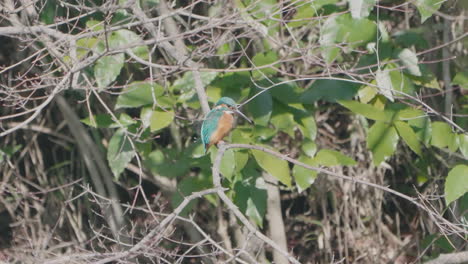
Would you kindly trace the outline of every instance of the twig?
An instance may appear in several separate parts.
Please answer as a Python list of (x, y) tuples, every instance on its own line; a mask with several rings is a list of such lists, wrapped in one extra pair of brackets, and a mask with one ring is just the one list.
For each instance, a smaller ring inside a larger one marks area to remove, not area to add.
[[(427, 213), (428, 213), (430, 217), (434, 219), (436, 223), (445, 225), (453, 232), (459, 235), (467, 235), (468, 231), (464, 228), (456, 225), (443, 218), (439, 213), (429, 209), (425, 206), (417, 201), (417, 199), (404, 194), (384, 186), (358, 179), (348, 176), (333, 172), (329, 170), (311, 166), (289, 157), (289, 156), (279, 153), (264, 147), (246, 144), (221, 144), (213, 168), (213, 180), (215, 186), (220, 186), (219, 168), (219, 164), (215, 163), (221, 161), (222, 156), (226, 150), (234, 148), (242, 148), (259, 150), (270, 154), (280, 159), (282, 159), (305, 168), (338, 178), (362, 184), (393, 194), (410, 202)], [(437, 226), (444, 232), (447, 232), (439, 225)]]
[[(253, 233), (259, 238), (286, 257), (292, 263), (298, 264), (301, 263), (297, 260), (285, 250), (274, 241), (263, 234), (254, 227), (250, 222), (241, 212), (235, 204), (228, 198), (224, 192), (218, 191), (217, 193), (220, 198), (227, 206), (236, 216), (248, 230)], [(231, 148), (251, 148), (251, 146), (254, 150), (256, 146), (249, 145), (243, 144), (233, 144), (229, 145), (221, 144), (212, 167), (213, 183), (215, 187), (221, 188), (220, 167), (221, 161), (225, 151)]]

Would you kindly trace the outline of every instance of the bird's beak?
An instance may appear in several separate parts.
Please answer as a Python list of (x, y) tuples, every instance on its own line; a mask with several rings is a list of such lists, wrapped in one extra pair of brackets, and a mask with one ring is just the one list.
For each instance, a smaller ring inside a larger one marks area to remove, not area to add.
[(235, 109), (234, 110), (234, 111), (245, 119), (250, 123), (252, 124), (254, 122), (251, 120), (241, 112), (239, 110)]

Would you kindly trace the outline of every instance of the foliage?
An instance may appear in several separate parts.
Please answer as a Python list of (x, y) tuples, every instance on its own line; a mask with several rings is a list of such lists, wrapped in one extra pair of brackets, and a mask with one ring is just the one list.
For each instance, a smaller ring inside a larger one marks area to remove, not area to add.
[[(103, 140), (108, 165), (118, 183), (126, 188), (141, 182), (140, 174), (128, 170), (131, 165), (137, 165), (152, 178), (176, 181), (176, 190), (166, 197), (174, 209), (183, 202), (185, 196), (212, 187), (211, 171), (218, 152), (214, 146), (204, 155), (198, 132), (203, 117), (202, 106), (205, 101), (211, 104), (223, 96), (228, 96), (243, 104), (241, 108), (255, 123), (251, 125), (239, 118), (235, 129), (226, 141), (256, 145), (291, 155), (294, 159), (314, 167), (323, 167), (353, 173), (364, 168), (374, 172), (390, 168), (384, 182), (396, 180), (414, 186), (416, 191), (395, 184), (391, 187), (411, 196), (430, 190), (421, 183), (434, 184), (441, 180), (444, 184), (445, 206), (441, 211), (459, 202), (459, 207), (467, 207), (465, 197), (468, 190), (468, 135), (466, 130), (468, 107), (468, 95), (458, 90), (468, 89), (468, 74), (461, 63), (444, 64), (424, 57), (427, 50), (437, 45), (427, 36), (433, 26), (440, 26), (435, 19), (444, 9), (443, 1), (419, 0), (404, 5), (416, 11), (406, 26), (402, 26), (403, 15), (378, 7), (375, 0), (349, 0), (346, 5), (335, 0), (294, 1), (286, 8), (277, 0), (245, 1), (238, 0), (224, 8), (221, 2), (212, 5), (198, 4), (201, 14), (186, 15), (187, 2), (174, 2), (176, 28), (183, 32), (171, 32), (169, 24), (159, 21), (166, 33), (156, 33), (134, 10), (123, 1), (107, 12), (95, 8), (99, 1), (85, 1), (81, 10), (93, 9), (90, 15), (79, 17), (77, 11), (64, 5), (52, 5), (49, 0), (39, 11), (39, 23), (54, 25), (54, 14), (70, 14), (76, 17), (77, 27), (72, 30), (57, 25), (59, 32), (75, 38), (74, 45), (59, 49), (63, 56), (55, 59), (53, 53), (43, 56), (58, 68), (50, 74), (82, 89), (67, 93), (68, 100), (82, 100), (88, 103), (76, 112), (100, 145)], [(261, 229), (265, 227), (268, 197), (262, 174), (267, 173), (277, 179), (282, 193), (316, 197), (329, 191), (316, 186), (319, 173), (291, 163), (259, 150), (229, 149), (222, 158), (220, 166), (224, 187), (229, 188), (229, 196), (244, 214)], [(24, 144), (0, 145), (0, 164), (4, 164), (18, 153)], [(137, 6), (152, 8), (146, 14), (161, 12), (160, 1), (138, 1)], [(190, 202), (180, 215), (186, 216), (201, 209), (200, 202)], [(220, 206), (215, 196), (206, 196), (205, 210)], [(456, 87), (452, 101), (443, 101), (441, 95), (449, 87)], [(445, 104), (456, 105), (452, 113), (444, 113)], [(449, 76), (441, 76), (440, 67), (449, 67)], [(378, 1), (379, 6), (393, 5), (392, 1)], [(467, 213), (461, 213), (458, 222), (466, 221)], [(49, 45), (45, 40), (38, 39), (37, 46)], [(465, 52), (468, 48), (465, 43), (458, 42)], [(232, 19), (224, 10), (235, 12)], [(174, 45), (172, 50), (159, 43)], [(59, 86), (54, 79), (49, 82)]]

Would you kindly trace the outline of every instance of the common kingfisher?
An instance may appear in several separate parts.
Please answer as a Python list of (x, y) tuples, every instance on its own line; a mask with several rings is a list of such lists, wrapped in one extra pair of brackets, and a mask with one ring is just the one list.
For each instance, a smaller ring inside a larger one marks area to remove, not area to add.
[(234, 118), (233, 114), (236, 113), (240, 115), (251, 123), (253, 122), (238, 110), (237, 105), (234, 100), (228, 97), (222, 97), (215, 105), (213, 109), (206, 115), (201, 127), (201, 135), (202, 141), (204, 148), (205, 154), (211, 146), (219, 143), (226, 136), (227, 136), (232, 129), (234, 125)]

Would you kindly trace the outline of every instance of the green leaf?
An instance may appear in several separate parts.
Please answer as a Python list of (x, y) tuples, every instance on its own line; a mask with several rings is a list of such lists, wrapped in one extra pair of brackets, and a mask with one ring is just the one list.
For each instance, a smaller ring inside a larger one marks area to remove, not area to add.
[[(269, 91), (274, 99), (275, 99), (285, 104), (294, 104), (301, 103), (300, 98), (301, 95), (303, 91), (303, 89), (299, 87), (296, 83), (297, 82), (288, 82), (280, 85), (276, 85), (274, 88)], [(284, 81), (283, 79), (275, 78), (271, 78), (271, 80), (275, 83), (279, 83)], [(265, 84), (266, 87), (269, 84)]]
[[(229, 180), (232, 180), (232, 177), (235, 171), (236, 161), (234, 151), (233, 149), (229, 149), (225, 151), (220, 164), (220, 171), (221, 175)], [(211, 151), (210, 155), (212, 163), (213, 164), (215, 160), (218, 153), (218, 149), (214, 147)]]
[(86, 21), (86, 28), (96, 32), (104, 30), (104, 24), (105, 22), (92, 19)]
[(165, 149), (164, 152), (160, 150), (156, 150), (150, 153), (144, 161), (147, 168), (148, 167), (152, 173), (166, 177), (173, 178), (181, 176), (186, 174), (190, 167), (190, 161), (184, 156), (180, 156), (176, 150), (172, 149)]
[[(296, 185), (298, 189), (299, 194), (300, 193), (305, 190), (313, 184), (317, 176), (317, 171), (311, 170), (298, 165), (294, 165), (293, 170), (293, 175), (296, 182)], [(318, 165), (314, 160), (303, 156), (300, 156), (298, 160), (299, 161), (311, 166), (317, 167)]]
[(388, 121), (389, 119), (387, 115), (384, 111), (377, 108), (371, 105), (367, 104), (360, 103), (356, 101), (348, 101), (340, 100), (342, 101), (338, 101), (338, 103), (347, 108), (353, 112), (357, 114), (363, 115), (366, 118), (378, 121)]
[[(257, 53), (252, 59), (253, 65), (254, 67), (258, 67), (271, 64), (276, 62), (277, 60), (278, 62), (278, 55), (273, 51), (268, 51), (270, 52), (262, 53)], [(271, 67), (267, 67), (269, 68), (258, 69), (253, 71), (253, 77), (256, 79), (261, 78), (265, 78), (265, 76), (269, 76), (275, 74), (277, 70)]]
[(151, 132), (153, 132), (164, 128), (168, 126), (173, 122), (174, 118), (174, 112), (172, 111), (154, 110), (151, 116), (150, 123), (150, 128)]
[(411, 127), (405, 122), (400, 121), (396, 121), (394, 124), (400, 136), (411, 149), (412, 150), (417, 154), (421, 156), (422, 154), (420, 143), (417, 136)]
[(399, 138), (396, 129), (392, 126), (380, 121), (378, 121), (369, 129), (367, 139), (367, 147), (372, 151), (373, 155), (373, 163), (377, 166), (388, 157), (390, 156), (395, 152)]
[[(271, 94), (268, 92), (264, 92), (258, 96), (253, 99), (252, 101), (247, 104), (248, 110), (252, 115), (255, 123), (256, 125), (267, 126), (269, 122), (272, 112), (273, 106), (273, 102)], [(259, 91), (258, 89), (257, 92)]]
[(146, 128), (150, 127), (151, 123), (151, 117), (153, 113), (152, 108), (153, 107), (142, 107), (140, 113), (140, 118), (144, 128)]
[(108, 114), (97, 114), (99, 115), (94, 115), (91, 117), (86, 117), (86, 118), (79, 120), (83, 123), (89, 126), (97, 128), (107, 128), (111, 127), (114, 123), (111, 116)]
[(379, 68), (376, 73), (376, 82), (378, 86), (380, 93), (386, 97), (386, 98), (392, 102), (394, 102), (393, 91), (393, 86), (389, 71), (387, 70), (381, 71)]
[[(251, 89), (252, 84), (249, 73), (245, 72), (246, 73), (228, 73), (218, 77), (207, 87), (207, 93), (211, 102), (215, 102), (223, 96), (231, 97), (233, 99), (237, 102), (240, 102), (249, 96)], [(260, 85), (264, 84), (260, 81), (259, 81)]]
[(241, 212), (245, 214), (259, 226), (263, 228), (263, 219), (266, 212), (267, 198), (267, 194), (266, 190), (257, 188), (254, 184), (250, 184), (245, 182), (236, 182), (234, 189), (235, 193), (234, 202), (239, 208)]
[(302, 143), (301, 146), (302, 151), (308, 156), (312, 158), (315, 154), (317, 150), (317, 146), (314, 141), (311, 140), (306, 138)]
[(300, 129), (304, 137), (309, 139), (311, 140), (315, 140), (317, 133), (317, 127), (313, 113), (309, 112), (302, 112), (301, 110), (301, 114), (300, 117), (295, 116), (298, 121)]
[(164, 93), (164, 88), (159, 85), (154, 83), (144, 82), (132, 82), (124, 89), (117, 99), (115, 107), (116, 109), (125, 108), (131, 108), (143, 106), (148, 105), (153, 105), (158, 102), (159, 97), (161, 97)]
[[(427, 146), (429, 145), (432, 134), (432, 125), (429, 117), (425, 115), (420, 110), (421, 114), (419, 118), (412, 118), (408, 120), (408, 124), (414, 129), (419, 140), (425, 144)], [(401, 117), (401, 114), (398, 115)]]
[(247, 150), (239, 150), (234, 152), (235, 160), (235, 168), (236, 172), (238, 172), (242, 170), (246, 165), (249, 159), (249, 155)]
[(127, 114), (126, 113), (122, 113), (121, 115), (120, 113), (119, 120), (120, 124), (116, 124), (117, 127), (121, 125), (126, 127), (137, 123), (134, 119)]
[(468, 159), (468, 135), (464, 134), (460, 134), (458, 135), (459, 139), (459, 147), (460, 151), (466, 159), (467, 157)]
[[(176, 80), (171, 88), (175, 90), (176, 91), (195, 91), (195, 81), (193, 77), (193, 72), (191, 71), (186, 71), (182, 77), (183, 78), (179, 78)], [(207, 86), (217, 77), (218, 73), (216, 72), (200, 72), (200, 75), (202, 83), (205, 88)]]
[[(139, 35), (132, 31), (124, 29), (121, 29), (116, 31), (112, 32), (108, 40), (110, 48), (115, 49), (123, 49), (132, 45), (143, 42)], [(143, 46), (138, 46), (131, 49), (133, 53), (142, 59), (146, 61), (149, 57), (149, 48), (145, 45), (141, 45)]]
[(128, 163), (132, 160), (136, 153), (131, 144), (123, 129), (118, 129), (114, 134), (110, 140), (107, 152), (107, 159), (110, 167), (114, 175), (117, 180), (120, 175), (126, 167)]
[(319, 41), (322, 48), (322, 55), (328, 63), (329, 63), (336, 59), (339, 54), (340, 50), (336, 45), (338, 43), (348, 43), (350, 48), (355, 48), (361, 46), (366, 46), (367, 42), (375, 41), (375, 37), (377, 32), (377, 25), (372, 21), (364, 18), (360, 19), (353, 19), (349, 13), (336, 16), (330, 16), (323, 25)]
[(297, 7), (297, 12), (293, 17), (291, 22), (287, 23), (288, 27), (294, 28), (297, 27), (303, 26), (311, 22), (313, 20), (309, 19), (313, 17), (316, 13), (316, 9), (311, 6), (313, 5), (309, 4), (305, 4), (298, 8)]
[(76, 41), (77, 50), (77, 59), (81, 59), (86, 56), (89, 52), (93, 51), (97, 52), (99, 48), (98, 49), (98, 45), (102, 44), (101, 41), (96, 38), (81, 38)]
[(398, 55), (398, 57), (409, 72), (411, 74), (415, 76), (420, 76), (422, 75), (418, 65), (418, 59), (416, 55), (412, 50), (405, 48)]
[(458, 165), (449, 171), (445, 184), (445, 197), (447, 205), (456, 200), (467, 192), (468, 192), (468, 166), (464, 165)]
[(443, 148), (448, 147), (450, 151), (454, 152), (457, 150), (458, 146), (458, 138), (455, 133), (453, 133), (451, 128), (447, 123), (438, 121), (439, 122), (433, 122), (432, 125), (432, 136), (431, 145), (432, 145), (439, 148)]
[(252, 141), (252, 128), (242, 129), (238, 127), (231, 132), (231, 142), (247, 144), (250, 144)]
[[(171, 203), (173, 208), (175, 208), (182, 203), (185, 197), (190, 195), (194, 192), (201, 191), (205, 189), (210, 188), (210, 183), (207, 179), (203, 178), (186, 177), (181, 180), (177, 185), (177, 190), (171, 198)], [(180, 215), (186, 217), (191, 210), (196, 207), (197, 203), (198, 203), (199, 199), (195, 199), (190, 202), (182, 211)], [(209, 200), (210, 195), (204, 196)]]
[(304, 92), (301, 97), (301, 102), (305, 104), (312, 104), (321, 99), (330, 102), (334, 102), (338, 100), (348, 100), (352, 99), (359, 89), (359, 85), (350, 81), (332, 80), (325, 79), (315, 80), (311, 87)]
[(349, 4), (349, 9), (353, 18), (355, 19), (359, 19), (368, 17), (373, 8), (375, 4), (376, 0), (348, 0)]
[(291, 187), (291, 177), (287, 161), (280, 159), (262, 151), (256, 150), (251, 150), (251, 151), (260, 167), (284, 184), (289, 187)]
[(111, 83), (117, 79), (124, 64), (125, 59), (124, 54), (117, 54), (115, 55), (105, 56), (99, 59), (96, 63), (94, 67), (94, 75), (99, 88), (102, 89), (107, 87)]
[(260, 126), (256, 125), (254, 128), (254, 132), (253, 133), (254, 137), (258, 139), (259, 140), (268, 140), (272, 138), (272, 137), (276, 135), (277, 131), (274, 130), (269, 127)]
[(317, 164), (327, 166), (335, 166), (339, 165), (348, 166), (352, 166), (358, 164), (353, 159), (337, 151), (326, 149), (321, 149), (317, 154), (313, 160), (314, 160), (315, 164)]
[[(359, 98), (362, 103), (366, 104), (370, 102), (378, 93), (378, 92), (377, 88), (370, 86), (365, 86), (358, 91)], [(374, 83), (372, 82), (370, 83), (374, 84), (375, 84), (375, 80)]]
[(409, 76), (414, 84), (427, 88), (438, 89), (436, 90), (441, 90), (441, 88), (437, 79), (437, 78), (433, 72), (424, 64), (420, 64), (419, 66), (422, 75), (420, 76), (409, 75)]
[(433, 15), (433, 13), (439, 9), (444, 1), (436, 0), (416, 0), (416, 5), (418, 10), (421, 15), (421, 23), (424, 23), (427, 19)]
[(453, 79), (452, 84), (457, 85), (464, 89), (468, 89), (468, 71), (461, 71), (463, 72), (458, 72)]
[(290, 136), (294, 138), (294, 129), (296, 125), (293, 114), (291, 112), (288, 108), (280, 104), (276, 105), (275, 106), (275, 110), (272, 117), (270, 122), (274, 125), (276, 129), (280, 130), (286, 133)]
[[(386, 66), (386, 70), (389, 70), (389, 73), (392, 84), (393, 91), (400, 91), (406, 94), (413, 95), (415, 94), (415, 89), (413, 83), (402, 71), (396, 69), (399, 67), (395, 64), (391, 63)], [(401, 97), (401, 94), (397, 92), (393, 93)]]

